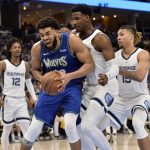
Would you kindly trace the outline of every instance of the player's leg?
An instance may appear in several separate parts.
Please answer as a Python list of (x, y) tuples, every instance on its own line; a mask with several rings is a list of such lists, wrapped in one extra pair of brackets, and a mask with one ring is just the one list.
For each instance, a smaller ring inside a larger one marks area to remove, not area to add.
[[(43, 92), (41, 92), (39, 96), (39, 98), (36, 104), (34, 109), (34, 113), (36, 118), (33, 118), (31, 124), (28, 129), (23, 138), (20, 150), (30, 150), (32, 146), (36, 139), (39, 135), (40, 134), (43, 127), (44, 123), (46, 123), (50, 125), (54, 119), (59, 106), (59, 102), (58, 97), (50, 96), (49, 96)], [(39, 119), (36, 119), (37, 118)]]
[(20, 108), (19, 107), (15, 113), (16, 119), (16, 120), (23, 134), (23, 136), (24, 136), (28, 129), (30, 124), (30, 117), (28, 112), (27, 105), (24, 99), (24, 106), (23, 104)]
[(54, 134), (57, 139), (60, 135), (59, 130), (59, 125), (61, 121), (61, 119), (59, 118), (62, 118), (56, 115), (54, 123), (54, 128), (53, 126), (54, 130)]
[[(101, 130), (100, 132), (97, 126), (99, 122), (106, 114), (106, 107), (111, 105), (114, 99), (113, 96), (112, 96), (107, 92), (107, 88), (99, 86), (97, 86), (95, 90), (94, 96), (93, 96), (87, 109), (84, 116), (83, 117), (81, 124), (81, 129), (83, 134), (89, 136), (91, 140), (92, 140), (94, 145), (106, 150), (109, 149), (111, 149), (109, 144), (107, 140)], [(103, 139), (104, 140), (99, 140), (99, 139)]]
[(76, 124), (76, 122), (78, 115), (73, 113), (67, 113), (64, 115), (65, 129), (66, 133), (68, 137), (69, 142), (72, 150), (81, 150), (81, 146), (80, 139), (77, 129)]
[(9, 150), (9, 137), (12, 127), (12, 125), (9, 126), (3, 125), (3, 129), (1, 139), (2, 149), (5, 150)]
[(20, 126), (16, 125), (17, 136), (17, 140), (20, 141), (22, 140), (21, 133), (21, 131)]
[(1, 138), (2, 148), (4, 150), (8, 150), (9, 144), (9, 137), (12, 127), (12, 126), (14, 123), (15, 122), (14, 117), (14, 112), (15, 112), (17, 107), (13, 104), (14, 100), (13, 102), (14, 99), (10, 97), (6, 96), (4, 98), (4, 106), (2, 108), (2, 119), (3, 129)]
[(101, 130), (99, 130), (97, 126), (102, 117), (105, 115), (104, 107), (98, 106), (100, 105), (96, 103), (91, 101), (82, 120), (81, 124), (81, 128), (83, 135), (87, 135), (92, 141), (95, 146), (97, 146), (103, 150), (109, 150), (111, 149), (110, 145)]
[[(77, 129), (79, 130), (81, 141), (81, 145), (83, 150), (96, 150), (96, 146), (91, 139), (92, 138), (88, 138), (90, 137), (85, 134), (82, 134), (81, 130), (79, 125), (77, 126), (78, 128)], [(102, 132), (108, 125), (109, 127), (111, 123), (112, 123), (110, 119), (106, 116), (104, 116), (99, 122), (98, 126), (97, 126), (99, 130), (99, 132)], [(103, 139), (99, 139), (101, 143), (101, 141)], [(102, 136), (103, 138), (103, 135)]]
[(25, 134), (23, 139), (22, 142), (20, 149), (21, 150), (30, 150), (34, 143), (36, 139), (39, 135), (41, 132), (42, 128), (44, 124), (43, 122), (38, 120), (35, 118), (33, 118), (30, 126)]
[(149, 150), (150, 146), (150, 141), (147, 131), (145, 129), (145, 123), (147, 119), (147, 114), (145, 110), (141, 108), (136, 108), (133, 115), (132, 123), (135, 130), (136, 136), (137, 136), (138, 144), (141, 150)]
[(81, 100), (82, 90), (82, 86), (78, 85), (80, 86), (75, 86), (69, 87), (65, 90), (64, 97), (62, 101), (63, 112), (64, 116), (65, 127), (65, 131), (68, 137), (69, 142), (71, 147), (71, 150), (81, 150), (81, 146), (80, 137), (77, 130), (76, 124), (78, 115), (79, 115), (80, 111)]

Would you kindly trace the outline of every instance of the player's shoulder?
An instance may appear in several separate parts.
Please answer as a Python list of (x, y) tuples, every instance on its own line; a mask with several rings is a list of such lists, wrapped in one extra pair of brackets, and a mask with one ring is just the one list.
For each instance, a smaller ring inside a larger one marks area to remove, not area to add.
[(75, 35), (77, 34), (70, 33), (69, 35), (69, 39), (72, 40), (80, 39), (79, 36)]
[(73, 46), (74, 47), (78, 46), (79, 43), (82, 43), (81, 39), (76, 35), (71, 33), (69, 36), (69, 46), (72, 47)]
[(1, 71), (5, 71), (6, 67), (6, 60), (2, 60), (1, 62), (0, 60), (0, 65)]
[(36, 50), (41, 49), (41, 41), (37, 41), (39, 42), (34, 43), (32, 47), (32, 50)]
[(115, 54), (117, 56), (121, 54), (122, 53), (122, 49), (120, 49), (116, 51)]
[(110, 39), (107, 34), (106, 34), (99, 30), (95, 30), (98, 32), (96, 32), (94, 37), (93, 40), (94, 42), (101, 43), (105, 43), (109, 41), (110, 43)]
[(143, 53), (149, 55), (149, 52), (147, 50), (140, 48), (139, 47), (140, 51), (139, 53)]
[(146, 57), (144, 58), (149, 57), (150, 57), (150, 54), (147, 50), (140, 48), (140, 50), (138, 54), (138, 57), (143, 57), (141, 58)]

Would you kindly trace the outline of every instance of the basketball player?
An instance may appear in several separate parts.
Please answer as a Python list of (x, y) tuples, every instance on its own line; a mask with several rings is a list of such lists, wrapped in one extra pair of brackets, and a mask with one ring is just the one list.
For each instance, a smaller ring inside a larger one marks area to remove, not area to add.
[(21, 59), (22, 47), (21, 41), (15, 38), (13, 38), (10, 42), (8, 46), (8, 58), (2, 61), (0, 61), (0, 73), (3, 73), (4, 84), (2, 96), (0, 96), (0, 104), (2, 107), (2, 116), (3, 130), (1, 139), (2, 145), (2, 149), (5, 150), (9, 150), (9, 135), (11, 131), (13, 124), (18, 123), (20, 127), (23, 134), (26, 132), (29, 126), (30, 122), (29, 114), (28, 113), (27, 104), (25, 98), (25, 83), (26, 85), (28, 90), (33, 99), (36, 100), (36, 97), (33, 86), (31, 82), (30, 75), (30, 67), (29, 63), (26, 62)]
[[(95, 146), (93, 147), (92, 148), (92, 144), (88, 144), (91, 145), (91, 147), (84, 146), (84, 141), (82, 144), (85, 150), (93, 150), (97, 146), (104, 150), (108, 150), (111, 149), (109, 144), (103, 133), (98, 130), (97, 126), (98, 122), (102, 119), (105, 114), (107, 107), (111, 106), (114, 100), (118, 95), (118, 84), (116, 78), (117, 74), (119, 73), (119, 69), (116, 63), (115, 56), (110, 39), (109, 40), (108, 36), (99, 30), (94, 28), (91, 22), (91, 18), (92, 12), (90, 8), (87, 5), (83, 4), (78, 4), (80, 5), (75, 5), (72, 9), (72, 18), (73, 24), (82, 41), (86, 46), (89, 50), (92, 55), (93, 59), (95, 63), (95, 70), (86, 77), (86, 83), (84, 87), (82, 104), (81, 105), (81, 112), (80, 114), (82, 119), (81, 126), (82, 133), (83, 137), (83, 142), (84, 140), (88, 143), (89, 143), (91, 142), (87, 140), (86, 135), (94, 144)], [(98, 82), (99, 79), (99, 84)]]
[[(118, 63), (119, 67), (119, 74), (117, 77), (119, 84), (119, 96), (109, 108), (106, 113), (108, 117), (105, 116), (98, 125), (98, 128), (102, 131), (108, 124), (112, 126), (114, 122), (117, 125), (115, 117), (111, 116), (116, 116), (121, 123), (122, 125), (124, 122), (126, 118), (127, 120), (127, 117), (132, 116), (132, 122), (136, 135), (136, 136), (140, 150), (149, 150), (150, 145), (150, 141), (147, 133), (144, 127), (146, 122), (147, 118), (148, 109), (150, 108), (150, 98), (148, 89), (147, 84), (147, 78), (149, 67), (149, 62), (150, 58), (149, 53), (143, 49), (136, 47), (136, 45), (140, 42), (141, 38), (141, 33), (137, 32), (137, 31), (134, 27), (129, 25), (125, 25), (120, 28), (118, 32), (118, 39), (117, 37), (119, 47), (122, 48), (117, 52), (116, 53), (116, 59)], [(90, 146), (95, 145), (96, 147), (96, 144), (91, 142)], [(89, 146), (90, 145), (86, 142), (87, 146)], [(88, 121), (90, 121), (90, 117), (89, 116)], [(101, 141), (98, 142), (101, 143)]]
[(130, 115), (132, 115), (132, 122), (136, 135), (138, 143), (140, 150), (149, 150), (150, 146), (150, 141), (147, 133), (144, 127), (146, 122), (147, 118), (148, 109), (150, 108), (150, 98), (148, 89), (147, 84), (147, 77), (149, 69), (149, 63), (150, 57), (149, 52), (143, 49), (142, 49), (135, 46), (141, 41), (141, 33), (137, 32), (137, 31), (134, 27), (129, 25), (125, 25), (120, 28), (118, 32), (118, 36), (117, 38), (119, 47), (122, 48), (117, 52), (116, 53), (116, 58), (118, 62), (119, 68), (119, 74), (117, 78), (119, 82), (119, 97), (115, 102), (110, 108), (110, 112), (114, 112), (112, 113), (117, 116), (122, 123), (123, 123), (126, 118)]
[(84, 77), (94, 69), (94, 63), (92, 58), (89, 52), (80, 39), (80, 38), (74, 35), (70, 35), (67, 33), (59, 33), (59, 25), (55, 19), (49, 17), (45, 17), (38, 22), (37, 27), (40, 35), (41, 41), (34, 44), (31, 50), (31, 55), (32, 71), (35, 78), (40, 82), (44, 74), (50, 71), (56, 70), (61, 71), (61, 78), (58, 80), (62, 80), (62, 84), (58, 85), (60, 93), (54, 96), (48, 95), (43, 91), (40, 92), (39, 98), (36, 105), (34, 110), (35, 118), (33, 119), (28, 131), (24, 137), (23, 141), (21, 145), (21, 150), (29, 150), (40, 133), (44, 123), (50, 126), (53, 124), (56, 114), (56, 113), (60, 107), (63, 107), (64, 118), (65, 124), (65, 130), (69, 140), (70, 145), (72, 150), (81, 150), (80, 141), (79, 135), (78, 135), (76, 127), (76, 120), (80, 111), (81, 95)]

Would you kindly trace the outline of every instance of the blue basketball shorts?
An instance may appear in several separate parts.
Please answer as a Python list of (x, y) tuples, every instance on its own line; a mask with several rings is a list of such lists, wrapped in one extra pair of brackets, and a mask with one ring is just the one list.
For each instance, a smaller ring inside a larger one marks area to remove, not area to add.
[(40, 120), (49, 126), (53, 125), (56, 114), (59, 111), (60, 107), (63, 111), (63, 114), (70, 112), (71, 113), (79, 114), (80, 110), (81, 101), (82, 97), (82, 86), (78, 85), (74, 86), (72, 86), (66, 87), (66, 88), (63, 92), (59, 94), (54, 96), (48, 95), (45, 92), (41, 91), (39, 95), (38, 100), (35, 106), (34, 110), (34, 114), (37, 119)]

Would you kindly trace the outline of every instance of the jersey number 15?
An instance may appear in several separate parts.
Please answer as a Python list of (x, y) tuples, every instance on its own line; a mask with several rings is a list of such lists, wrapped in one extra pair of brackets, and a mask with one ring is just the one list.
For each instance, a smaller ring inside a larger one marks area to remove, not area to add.
[(131, 79), (124, 77), (123, 77), (122, 81), (123, 79), (123, 83), (131, 83)]

